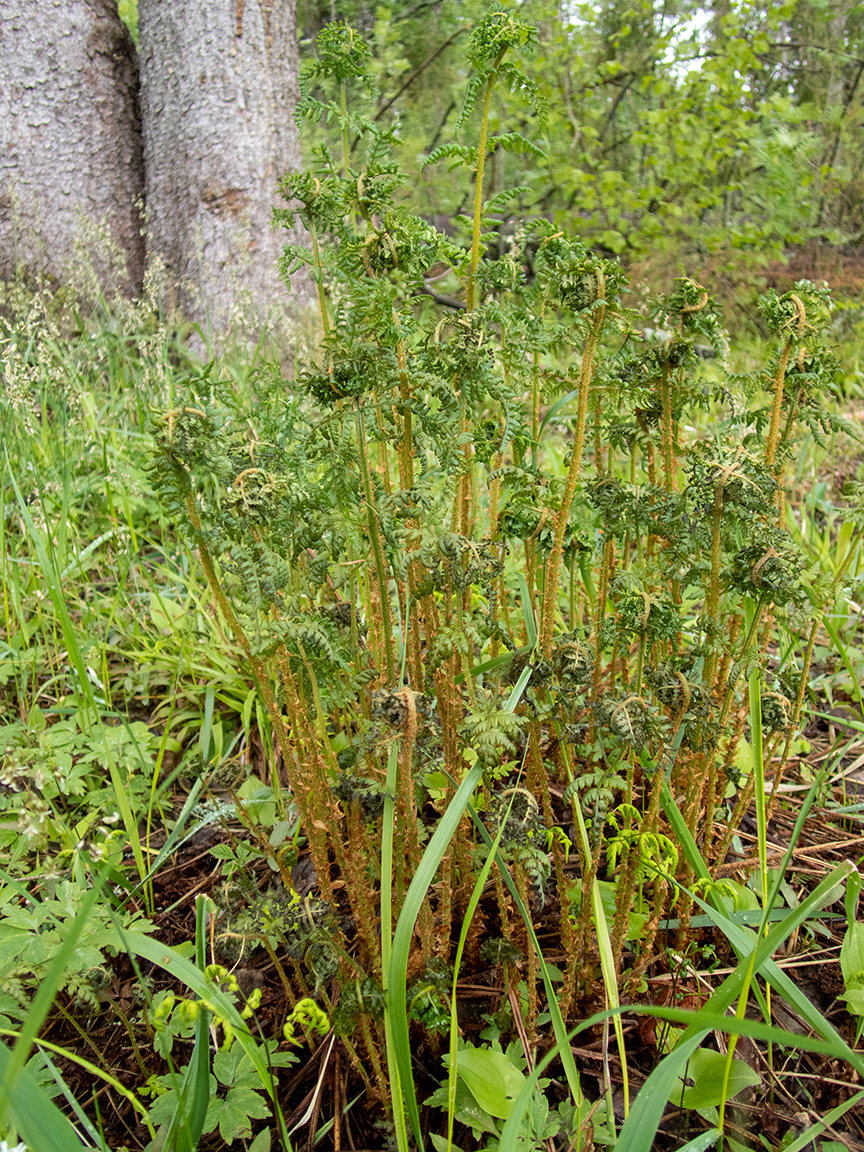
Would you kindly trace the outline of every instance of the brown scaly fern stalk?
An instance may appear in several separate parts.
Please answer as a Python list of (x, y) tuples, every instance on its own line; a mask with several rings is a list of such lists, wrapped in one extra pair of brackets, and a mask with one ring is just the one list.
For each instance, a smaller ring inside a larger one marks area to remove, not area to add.
[(654, 882), (654, 893), (649, 917), (644, 926), (640, 941), (640, 951), (627, 980), (627, 988), (632, 990), (631, 995), (636, 998), (643, 980), (645, 972), (654, 958), (653, 949), (669, 890), (669, 882), (662, 876), (657, 876)]
[(367, 852), (371, 847), (360, 811), (359, 801), (355, 797), (348, 806), (347, 821), (348, 844), (340, 870), (346, 883), (346, 891), (349, 895), (351, 907), (365, 954), (362, 958), (365, 968), (379, 978), (381, 974), (381, 956), (377, 914), (374, 908), (369, 879), (366, 869)]
[[(722, 781), (719, 771), (718, 756), (710, 754), (703, 771), (698, 769), (692, 773), (685, 816), (691, 829), (695, 828), (701, 805), (705, 800), (705, 853), (709, 855), (714, 816), (718, 800), (718, 780)], [(713, 694), (718, 697), (725, 683), (725, 692), (718, 716), (718, 728), (725, 733), (736, 696), (734, 686), (728, 682), (730, 665), (725, 657), (719, 662), (719, 672), (713, 672)], [(757, 632), (767, 606), (766, 598), (762, 596), (757, 603), (754, 619), (745, 638), (740, 659), (744, 662), (751, 653), (762, 652), (767, 646), (767, 636), (761, 644), (757, 639)], [(732, 763), (744, 729), (747, 713), (739, 704), (736, 715), (732, 716), (732, 727), (726, 743), (725, 763)], [(738, 630), (734, 623), (730, 627), (730, 639), (736, 635)], [(716, 665), (717, 658), (714, 652), (709, 658)]]
[[(679, 670), (676, 674), (680, 686), (682, 699), (678, 709), (671, 719), (671, 726), (664, 753), (657, 758), (657, 767), (651, 781), (649, 800), (640, 829), (640, 836), (657, 833), (662, 789), (665, 778), (664, 763), (671, 754), (672, 747), (691, 702), (690, 688), (685, 676)], [(651, 953), (658, 930), (661, 914), (668, 891), (668, 883), (665, 877), (657, 876), (655, 883), (655, 890), (651, 913), (644, 929), (640, 942), (640, 954), (631, 974), (629, 984), (636, 989), (651, 959)], [(622, 903), (629, 915), (629, 900)], [(616, 900), (616, 922), (619, 916)]]
[[(777, 795), (782, 776), (790, 754), (793, 738), (799, 724), (808, 682), (810, 666), (819, 626), (819, 619), (812, 622), (804, 657), (791, 719), (783, 743), (783, 748), (778, 762), (768, 806), (766, 818), (769, 818), (776, 803)], [(771, 763), (771, 756), (765, 763)]]
[[(506, 47), (497, 55), (486, 82), (476, 161), (471, 254), (466, 291), (466, 316), (470, 315), (477, 303), (476, 276), (480, 261), (480, 251), (482, 232), (483, 186), (492, 96), (500, 65), (507, 51)], [(465, 470), (459, 477), (453, 512), (453, 530), (467, 536), (470, 530), (471, 512), (471, 443), (466, 443), (463, 449), (465, 460)], [(468, 431), (469, 418), (464, 394), (460, 392), (460, 430), (463, 435)]]
[[(480, 263), (483, 221), (484, 181), (492, 98), (499, 71), (510, 44), (505, 44), (497, 53), (486, 75), (474, 174), (474, 191), (471, 247), (466, 290), (466, 318), (462, 321), (470, 325), (468, 318), (478, 304), (477, 274)], [(465, 462), (465, 472), (460, 476), (454, 506), (453, 530), (466, 536), (470, 534), (472, 519), (472, 505), (471, 444), (467, 443), (464, 448)], [(468, 429), (468, 416), (464, 395), (460, 395), (460, 425), (463, 435)]]
[(205, 542), (200, 518), (192, 492), (186, 495), (186, 509), (196, 537), (199, 555), (209, 586), (222, 614), (242, 648), (251, 668), (272, 724), (283, 760), (288, 765), (292, 760), (290, 738), (274, 696), (269, 677), (263, 664), (253, 652), (250, 643), (223, 590), (215, 569), (214, 562)]
[[(287, 660), (282, 661), (283, 684), (286, 692), (286, 703), (292, 719), (293, 738), (286, 725), (274, 694), (266, 668), (252, 650), (250, 643), (221, 585), (210, 553), (204, 540), (201, 522), (192, 493), (187, 493), (186, 509), (197, 539), (199, 555), (209, 585), (222, 614), (242, 648), (251, 668), (273, 728), (284, 765), (294, 765), (296, 778), (289, 782), (307, 832), (313, 862), (322, 892), (332, 900), (333, 893), (326, 833), (333, 823), (332, 815), (319, 812), (308, 802), (315, 797), (329, 794), (321, 789), (322, 781), (326, 779), (326, 768), (321, 759), (315, 734), (303, 720), (305, 712), (297, 696), (297, 688)], [(345, 860), (340, 837), (335, 835), (333, 842), (340, 871), (345, 872)]]
[[(775, 805), (780, 782), (791, 751), (792, 742), (799, 725), (808, 683), (810, 666), (819, 628), (820, 621), (818, 617), (812, 621), (803, 659), (801, 672), (789, 724), (784, 737), (780, 737), (784, 743), (778, 762), (768, 806), (768, 818)], [(832, 591), (840, 582), (852, 557), (853, 547), (851, 543), (846, 558), (832, 582)], [(769, 753), (765, 763), (770, 764), (773, 753)]]
[[(441, 746), (444, 769), (454, 779), (458, 779), (462, 765), (458, 728), (462, 714), (462, 705), (459, 691), (445, 666), (437, 668), (433, 676), (439, 717), (441, 722)], [(450, 951), (450, 938), (453, 920), (454, 888), (459, 869), (456, 857), (456, 849), (464, 840), (458, 836), (451, 843), (442, 860), (440, 872), (439, 898), (437, 910), (437, 938), (436, 955), (446, 959)], [(432, 636), (438, 629), (438, 611), (433, 596), (428, 596), (424, 602), (424, 608), (428, 608), (427, 619), (434, 622), (434, 632), (427, 631), (427, 636)], [(447, 785), (445, 807), (449, 804), (455, 791), (452, 785)]]
[(381, 541), (374, 493), (366, 451), (365, 430), (360, 399), (355, 400), (355, 419), (359, 462), (365, 500), (367, 508), (367, 517), (381, 611), (383, 637), (382, 641), (387, 685), (395, 684), (395, 667), (393, 655), (393, 641), (389, 589), (384, 553)]
[[(616, 551), (614, 539), (607, 539), (604, 545), (595, 611), (594, 626), (594, 669), (592, 677), (591, 702), (597, 702), (603, 677), (601, 631), (607, 601), (616, 563)], [(614, 653), (610, 666), (610, 678), (614, 680)]]
[[(671, 375), (668, 362), (664, 368), (661, 384), (664, 462), (666, 489), (667, 493), (672, 493), (678, 447), (678, 424), (673, 421), (672, 400), (673, 385), (670, 377)], [(709, 297), (708, 291), (703, 291), (697, 301), (691, 305), (684, 305), (680, 311), (680, 331), (683, 337), (685, 330), (685, 317), (702, 311), (708, 305)], [(679, 383), (683, 378), (683, 368), (678, 373)]]
[[(409, 406), (411, 390), (407, 366), (406, 346), (403, 340), (397, 346), (400, 397), (402, 408), (401, 422), (402, 428), (398, 454), (398, 469), (400, 488), (405, 492), (411, 491), (414, 483), (412, 415)], [(419, 584), (419, 564), (413, 560), (408, 565), (407, 584), (410, 601), (406, 615), (406, 638), (411, 683), (415, 692), (424, 692), (425, 676), (422, 657), (419, 607), (417, 603), (416, 590)], [(408, 524), (409, 528), (419, 534), (419, 521), (412, 519)]]
[(675, 436), (673, 428), (672, 388), (669, 378), (669, 365), (664, 365), (660, 383), (660, 390), (662, 417), (662, 431), (665, 490), (668, 495), (672, 493), (676, 462), (675, 457)]
[(795, 293), (789, 296), (796, 308), (796, 316), (793, 322), (797, 324), (797, 333), (788, 337), (782, 350), (773, 382), (773, 400), (771, 421), (766, 446), (765, 463), (773, 467), (779, 439), (780, 424), (783, 404), (785, 375), (792, 346), (796, 335), (799, 339), (803, 336), (806, 326), (806, 311), (802, 300)]
[[(419, 865), (422, 854), (419, 825), (414, 790), (414, 752), (416, 744), (418, 721), (415, 694), (410, 688), (404, 688), (399, 694), (405, 709), (403, 732), (398, 761), (398, 782), (396, 800), (396, 879), (394, 903), (397, 908), (403, 905), (405, 891), (413, 873)], [(418, 926), (424, 956), (431, 957), (434, 953), (431, 908), (425, 901), (419, 915)]]
[(309, 717), (309, 712), (291, 668), (288, 651), (283, 646), (279, 660), (284, 696), (285, 710), (289, 719), (296, 774), (290, 785), (300, 812), (319, 886), (326, 899), (335, 904), (329, 852), (331, 841), (339, 870), (344, 875), (344, 861), (341, 851), (341, 836), (330, 836), (331, 829), (339, 827), (338, 816), (329, 786), (327, 771), (320, 752), (316, 730)]
[[(523, 923), (522, 943), (525, 959), (525, 982), (527, 991), (526, 1030), (530, 1044), (534, 1046), (537, 1041), (537, 1018), (539, 1013), (538, 972), (537, 955), (527, 927)], [(529, 888), (529, 879), (524, 865), (517, 860), (512, 866), (512, 875), (521, 900), (525, 908), (530, 911), (531, 902)]]
[[(527, 762), (526, 786), (535, 797), (539, 795), (544, 822), (547, 828), (553, 828), (556, 822), (549, 785), (549, 779), (543, 759), (541, 740), (541, 729), (539, 721), (532, 721), (529, 730), (529, 744)], [(562, 899), (559, 920), (562, 948), (566, 956), (572, 955), (575, 949), (574, 931), (568, 901)], [(567, 883), (564, 854), (561, 844), (557, 838), (553, 838), (550, 850), (554, 868), (557, 892), (565, 893)], [(571, 1004), (573, 988), (571, 980), (570, 994), (565, 1001), (563, 994), (560, 1003), (562, 1015), (566, 1020)]]
[(479, 264), (482, 227), (483, 183), (487, 146), (489, 118), (493, 91), (499, 67), (508, 49), (504, 48), (498, 55), (490, 71), (486, 84), (477, 153), (471, 257), (466, 296), (466, 310), (469, 314), (474, 309), (476, 302), (476, 272)]
[(642, 832), (649, 820), (647, 812), (641, 825), (636, 841), (623, 848), (617, 870), (617, 888), (614, 915), (610, 940), (616, 978), (620, 977), (629, 922), (630, 911), (634, 904), (636, 896), (636, 885), (641, 859), (640, 843)]
[(723, 468), (717, 478), (711, 517), (712, 536), (710, 570), (704, 586), (704, 615), (706, 635), (709, 641), (710, 649), (705, 662), (705, 682), (711, 692), (719, 692), (723, 686), (720, 682), (714, 682), (717, 665), (717, 632), (720, 620), (721, 585), (722, 532), (725, 489), (731, 480), (740, 476), (738, 466), (746, 452), (739, 446), (732, 461)]
[(561, 503), (556, 520), (553, 544), (546, 567), (540, 635), (540, 651), (548, 659), (552, 648), (560, 571), (563, 558), (564, 539), (581, 467), (584, 448), (590, 389), (596, 351), (605, 320), (605, 279), (599, 268), (595, 270), (598, 292), (593, 321), (584, 349), (578, 388), (579, 395), (576, 427), (571, 459)]

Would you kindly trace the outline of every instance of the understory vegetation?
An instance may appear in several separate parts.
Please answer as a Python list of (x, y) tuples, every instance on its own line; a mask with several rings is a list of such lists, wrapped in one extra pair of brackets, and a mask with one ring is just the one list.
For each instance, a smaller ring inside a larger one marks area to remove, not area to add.
[(503, 150), (531, 163), (534, 130), (497, 132), (496, 99), (520, 100), (525, 126), (547, 114), (532, 70), (533, 27), (495, 9), (470, 30), (468, 93), (451, 141), (428, 152), (425, 169), (465, 188), (464, 242), (416, 214), (376, 107), (369, 47), (347, 24), (328, 24), (305, 75), (301, 111), (316, 139), (305, 173), (285, 177), (283, 223), (303, 222), (310, 245), (285, 250), (284, 276), (306, 281), (316, 312), (289, 349), (224, 350), (199, 359), (162, 311), (157, 269), (142, 300), (79, 314), (76, 301), (7, 286), (2, 302), (2, 767), (0, 771), (0, 1139), (42, 1150), (345, 1149), (769, 1149), (835, 1151), (862, 1137), (864, 925), (859, 917), (864, 709), (859, 603), (864, 521), (858, 376), (826, 286), (806, 280), (762, 295), (749, 335), (729, 337), (710, 284), (680, 275), (656, 299), (630, 285), (625, 267), (541, 215), (499, 226), (524, 189), (487, 191), (487, 166)]

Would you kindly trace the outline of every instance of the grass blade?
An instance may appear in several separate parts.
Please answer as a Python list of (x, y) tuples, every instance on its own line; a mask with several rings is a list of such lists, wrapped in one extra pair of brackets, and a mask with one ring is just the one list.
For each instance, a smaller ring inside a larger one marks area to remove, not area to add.
[(527, 644), (531, 651), (537, 647), (537, 627), (529, 588), (526, 579), (521, 573), (517, 573), (516, 578), (520, 597)]
[(418, 1147), (423, 1147), (418, 1106), (412, 1071), (407, 1012), (407, 964), (414, 927), (420, 909), (446, 850), (457, 829), (473, 792), (482, 780), (483, 767), (476, 764), (466, 776), (441, 819), (426, 849), (406, 895), (394, 934), (388, 974), (388, 988), (386, 1001), (391, 1022), (393, 1057), (400, 1071), (401, 1096), (393, 1102), (394, 1112), (405, 1107)]
[[(400, 1071), (401, 1094), (393, 1103), (394, 1113), (404, 1107), (419, 1149), (423, 1147), (419, 1112), (411, 1062), (407, 1009), (407, 965), (414, 928), (420, 909), (448, 846), (457, 829), (474, 791), (481, 781), (483, 773), (482, 765), (474, 765), (461, 783), (432, 836), (406, 894), (394, 934), (387, 979), (388, 983), (386, 1002), (391, 1021), (393, 1056)], [(533, 671), (529, 664), (522, 672), (505, 705), (504, 711), (514, 711)]]
[[(571, 1051), (566, 1041), (567, 1035), (554, 987), (539, 941), (534, 930), (530, 915), (519, 894), (518, 889), (500, 852), (496, 850), (495, 855), (500, 871), (526, 927), (529, 937), (536, 952), (547, 998), (547, 1005), (556, 1041), (556, 1049), (559, 1053), (573, 1099), (576, 1104), (582, 1103), (582, 1095), (579, 1077)], [(472, 806), (470, 812), (480, 834), (491, 850), (492, 840)]]
[(854, 1107), (864, 1102), (864, 1090), (857, 1093), (827, 1113), (819, 1120), (784, 1148), (784, 1152), (808, 1152), (815, 1144), (815, 1138), (821, 1135), (845, 1115)]
[[(393, 851), (399, 748), (394, 741), (389, 750), (382, 827), (380, 911), (381, 931), (382, 988), (385, 999), (384, 1019), (386, 1056), (398, 1152), (407, 1152), (408, 1143), (405, 1113), (401, 1105), (402, 1095), (402, 1080), (406, 1074), (405, 1069), (400, 1074), (399, 1050), (394, 1040), (393, 1019), (388, 996), (392, 942), (392, 921)], [(410, 1057), (406, 1073), (410, 1076)]]
[(95, 1126), (90, 1120), (64, 1080), (60, 1072), (46, 1051), (42, 1049), (41, 1054), (45, 1066), (51, 1074), (56, 1084), (80, 1125), (92, 1144), (103, 1152), (112, 1152), (109, 1148)]
[[(143, 1123), (148, 1127), (151, 1137), (155, 1137), (155, 1130), (149, 1120), (149, 1112), (134, 1093), (113, 1076), (74, 1051), (40, 1038), (35, 1041), (36, 1046), (46, 1055), (50, 1052), (78, 1065), (94, 1079), (101, 1079), (120, 1095), (127, 1099), (130, 1105), (139, 1115)], [(0, 1035), (16, 1038), (21, 1034), (11, 1030), (0, 1029)]]
[[(497, 833), (474, 885), (462, 924), (454, 963), (451, 996), (449, 1045), (447, 1131), (447, 1152), (452, 1149), (457, 1087), (458, 1049), (457, 987), (462, 957), (471, 924), (493, 865), (496, 861), (500, 844), (515, 798), (515, 791), (511, 796), (506, 812), (499, 822)], [(477, 818), (472, 806), (471, 814)], [(521, 780), (522, 768), (518, 778)]]
[[(188, 1108), (188, 1118), (184, 1117), (183, 1140), (177, 1144), (180, 1152), (195, 1152), (202, 1133), (210, 1098), (209, 1078), (210, 1070), (209, 1047), (209, 1032), (210, 1012), (202, 1008), (196, 1020), (195, 1043), (181, 1098), (182, 1104)], [(200, 895), (196, 898), (196, 964), (203, 973), (206, 967), (206, 916), (209, 899)]]
[(579, 389), (573, 389), (562, 396), (551, 405), (545, 415), (540, 425), (538, 433), (538, 441), (542, 439), (544, 432), (547, 427), (558, 415), (561, 410), (568, 404), (579, 396)]
[[(616, 1152), (642, 1152), (651, 1147), (666, 1107), (692, 1055), (715, 1026), (727, 1031), (737, 1030), (746, 1035), (753, 1028), (764, 1036), (802, 1048), (827, 1045), (834, 1056), (848, 1060), (856, 1069), (864, 1065), (864, 1058), (857, 1056), (832, 1028), (832, 1035), (819, 1040), (804, 1038), (756, 1021), (727, 1018), (725, 1014), (740, 994), (747, 976), (748, 954), (715, 991), (705, 1007), (692, 1015), (692, 1020), (675, 1049), (653, 1070), (639, 1092), (619, 1135)], [(798, 908), (792, 909), (786, 921), (768, 936), (755, 941), (754, 971), (767, 970), (769, 957), (814, 908), (827, 899), (839, 883), (855, 869), (846, 862), (837, 867)], [(562, 1047), (560, 1041), (539, 1063), (516, 1098), (501, 1135), (498, 1152), (518, 1152), (521, 1124), (531, 1100), (537, 1080)], [(598, 1022), (626, 1010), (655, 1015), (679, 1010), (625, 1007), (605, 1011), (582, 1023), (565, 1038), (566, 1048), (575, 1035)], [(801, 915), (804, 903), (810, 907)], [(752, 947), (753, 933), (747, 937)]]
[(708, 1131), (687, 1142), (680, 1150), (680, 1152), (705, 1152), (714, 1147), (721, 1134), (719, 1129), (713, 1128)]
[(19, 1069), (15, 1076), (14, 1084), (9, 1082), (9, 1072), (14, 1054), (0, 1040), (0, 1088), (8, 1104), (8, 1112), (12, 1122), (32, 1152), (82, 1152), (83, 1145), (72, 1125), (41, 1087), (37, 1083), (26, 1068)]
[(822, 616), (822, 621), (850, 676), (852, 690), (859, 707), (862, 717), (864, 717), (864, 698), (856, 669), (847, 647), (844, 643), (839, 631), (826, 611)]
[(74, 628), (71, 621), (55, 565), (53, 564), (41, 532), (36, 528), (26, 502), (23, 498), (12, 470), (7, 451), (6, 456), (8, 474), (15, 494), (21, 516), (27, 527), (41, 568), (44, 581), (59, 622), (69, 658), (76, 672), (79, 689), (91, 713), (93, 725), (101, 737), (115, 798), (133, 853), (140, 878), (143, 879), (147, 872), (136, 820), (132, 812), (126, 787), (121, 777), (115, 756), (100, 719), (100, 713)]
[[(595, 875), (592, 887), (592, 908), (604, 987), (610, 1008), (617, 1008), (620, 1003), (610, 936), (598, 881)], [(620, 1015), (614, 1015), (613, 1023), (622, 1071), (625, 1120), (629, 1112), (629, 1079), (623, 1030)], [(583, 858), (588, 861), (591, 857), (591, 850), (585, 821), (578, 795), (572, 798), (571, 809), (579, 836)], [(573, 779), (569, 756), (566, 751), (566, 744), (562, 743), (569, 784)], [(614, 1126), (614, 1115), (610, 1114), (609, 1120)]]
[(621, 1010), (640, 1016), (647, 1016), (677, 1024), (694, 1025), (707, 1030), (723, 1032), (731, 1036), (742, 1035), (766, 1043), (775, 1043), (805, 1051), (831, 1056), (837, 1059), (847, 1059), (842, 1045), (830, 1040), (804, 1036), (773, 1025), (768, 1025), (757, 1019), (732, 1017), (705, 1009), (691, 1010), (642, 1005), (623, 1006)]

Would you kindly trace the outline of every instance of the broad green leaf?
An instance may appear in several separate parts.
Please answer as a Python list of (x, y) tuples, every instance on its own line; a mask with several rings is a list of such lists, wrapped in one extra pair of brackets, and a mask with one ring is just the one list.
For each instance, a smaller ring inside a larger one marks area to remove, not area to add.
[(458, 1073), (479, 1105), (491, 1116), (506, 1120), (512, 1107), (513, 1100), (521, 1089), (525, 1081), (524, 1075), (503, 1052), (482, 1048), (469, 1048), (458, 1051)]
[(750, 888), (731, 879), (725, 879), (719, 893), (719, 900), (727, 914), (736, 911), (760, 911), (760, 902), (755, 892)]
[(864, 989), (853, 989), (840, 996), (840, 999), (845, 1000), (848, 1010), (856, 1015), (864, 1016)]
[[(67, 968), (71, 965), (78, 941), (102, 891), (104, 874), (97, 878), (92, 888), (84, 895), (74, 919), (65, 931), (65, 936), (42, 979), (22, 1024), (17, 1041), (6, 1062), (0, 1086), (0, 1123), (5, 1116), (7, 1106), (14, 1107), (16, 1080), (23, 1071), (30, 1050), (50, 1010)], [(96, 963), (101, 962), (101, 956), (97, 955)]]
[(219, 1132), (226, 1145), (242, 1137), (247, 1139), (251, 1134), (251, 1120), (268, 1118), (271, 1111), (258, 1092), (246, 1087), (240, 1087), (229, 1090), (219, 1114)]
[(680, 1102), (687, 1109), (698, 1109), (718, 1106), (725, 1100), (731, 1099), (747, 1087), (758, 1085), (762, 1079), (743, 1060), (733, 1059), (725, 1097), (723, 1092), (726, 1055), (707, 1049), (699, 1049), (692, 1056), (686, 1070), (686, 1081), (693, 1081), (692, 1085), (685, 1086), (679, 1097), (678, 1092), (673, 1093), (673, 1102)]
[(462, 1152), (461, 1148), (453, 1142), (448, 1142), (446, 1137), (434, 1133), (430, 1133), (430, 1140), (436, 1152)]
[(271, 1128), (265, 1128), (255, 1138), (249, 1146), (248, 1152), (270, 1152), (272, 1143)]
[(153, 623), (161, 632), (173, 632), (180, 622), (186, 611), (185, 607), (172, 598), (151, 592), (149, 605), (150, 617)]
[[(175, 1077), (178, 1086), (158, 1096), (149, 1108), (149, 1115), (152, 1122), (158, 1125), (166, 1124), (172, 1120), (178, 1108), (182, 1089), (182, 1082), (179, 1072)], [(217, 1085), (215, 1078), (209, 1077), (210, 1110), (222, 1104), (216, 1097)], [(215, 1113), (211, 1112), (210, 1118), (215, 1126)], [(159, 1081), (164, 1082), (169, 1077), (160, 1077)]]
[(220, 1049), (213, 1058), (212, 1069), (220, 1083), (227, 1087), (246, 1087), (255, 1089), (260, 1086), (260, 1081), (246, 1054), (240, 1045), (233, 1044), (229, 1049)]
[[(455, 1122), (470, 1127), (477, 1138), (483, 1132), (497, 1137), (498, 1130), (490, 1114), (480, 1106), (465, 1084), (461, 1079), (457, 1079), (455, 1099), (453, 1106)], [(448, 1109), (448, 1084), (443, 1084), (424, 1102), (428, 1106), (436, 1106), (444, 1109)]]
[(854, 923), (847, 929), (841, 949), (840, 958), (840, 963), (844, 981), (848, 988), (854, 980), (864, 984), (864, 923)]

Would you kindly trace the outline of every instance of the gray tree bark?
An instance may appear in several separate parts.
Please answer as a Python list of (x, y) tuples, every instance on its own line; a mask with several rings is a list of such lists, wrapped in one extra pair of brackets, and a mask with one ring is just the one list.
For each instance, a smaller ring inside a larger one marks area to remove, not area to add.
[(145, 155), (148, 259), (161, 258), (176, 289), (175, 302), (186, 314), (219, 338), (239, 319), (258, 327), (286, 308), (286, 292), (275, 267), (284, 239), (271, 226), (272, 207), (279, 202), (276, 183), (290, 169), (299, 166), (300, 154), (293, 114), (297, 97), (297, 49), (294, 0), (139, 0), (139, 58)]
[(61, 281), (80, 276), (86, 262), (104, 290), (137, 291), (143, 274), (144, 254), (140, 208), (143, 197), (143, 159), (134, 46), (117, 13), (116, 0), (0, 0), (0, 277), (22, 270)]

